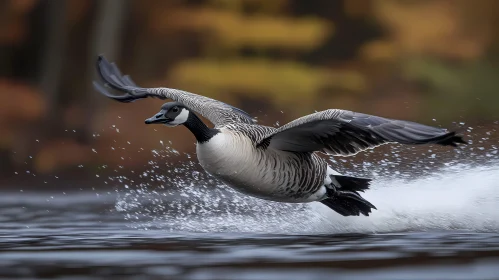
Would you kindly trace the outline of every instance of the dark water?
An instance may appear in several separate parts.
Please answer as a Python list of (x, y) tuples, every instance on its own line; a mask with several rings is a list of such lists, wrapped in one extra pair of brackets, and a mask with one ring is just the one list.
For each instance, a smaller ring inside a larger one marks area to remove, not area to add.
[(487, 168), (471, 168), (462, 175), (450, 173), (414, 181), (398, 181), (378, 182), (366, 196), (380, 209), (370, 217), (341, 217), (318, 204), (294, 205), (265, 202), (214, 189), (191, 186), (179, 192), (165, 193), (134, 190), (106, 193), (85, 192), (71, 193), (39, 193), (33, 192), (3, 193), (0, 197), (0, 279), (299, 279), (499, 279), (499, 168)]

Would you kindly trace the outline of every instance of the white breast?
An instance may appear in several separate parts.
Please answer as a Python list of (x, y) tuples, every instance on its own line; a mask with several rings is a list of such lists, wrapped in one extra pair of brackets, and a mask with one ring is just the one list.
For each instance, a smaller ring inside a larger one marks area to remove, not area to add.
[(253, 196), (272, 200), (276, 199), (274, 193), (276, 188), (269, 179), (268, 169), (264, 161), (265, 154), (262, 150), (256, 149), (254, 145), (249, 138), (239, 133), (221, 128), (221, 132), (205, 143), (197, 145), (197, 154), (200, 164), (207, 172), (221, 180), (226, 184), (240, 192)]
[[(198, 159), (201, 165), (207, 172), (223, 181), (225, 183), (236, 190), (249, 195), (270, 200), (288, 202), (303, 202), (307, 200), (306, 198), (292, 198), (285, 195), (279, 190), (283, 188), (283, 182), (276, 184), (276, 172), (279, 172), (279, 166), (285, 164), (292, 158), (297, 157), (294, 154), (282, 151), (268, 150), (257, 149), (252, 141), (247, 137), (239, 133), (224, 129), (207, 142), (197, 145), (197, 153)], [(294, 176), (288, 180), (297, 179)]]
[[(255, 167), (254, 160), (255, 162), (256, 150), (250, 139), (239, 134), (225, 129), (221, 129), (221, 133), (219, 133), (213, 137), (207, 142), (197, 145), (197, 154), (199, 162), (204, 169), (211, 174), (224, 180), (233, 181), (242, 181), (247, 179), (244, 173), (250, 167)], [(256, 170), (252, 170), (254, 173)], [(237, 180), (234, 178), (240, 178)]]

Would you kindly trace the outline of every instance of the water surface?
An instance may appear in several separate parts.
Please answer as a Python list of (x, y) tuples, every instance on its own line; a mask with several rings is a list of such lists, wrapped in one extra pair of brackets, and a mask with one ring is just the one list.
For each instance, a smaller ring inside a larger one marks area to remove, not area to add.
[(189, 185), (173, 191), (150, 190), (131, 188), (99, 193), (86, 191), (49, 193), (32, 191), (4, 193), (0, 196), (0, 279), (146, 279), (396, 279), (499, 279), (499, 166), (493, 165), (444, 170), (435, 175), (412, 180), (389, 179), (377, 181), (365, 196), (379, 208), (369, 217), (342, 217), (320, 204), (284, 204), (268, 202), (236, 194), (221, 187)]

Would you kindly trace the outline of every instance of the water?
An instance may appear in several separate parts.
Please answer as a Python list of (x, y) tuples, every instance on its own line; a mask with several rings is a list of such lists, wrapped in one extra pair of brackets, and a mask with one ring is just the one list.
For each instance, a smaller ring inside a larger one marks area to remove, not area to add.
[[(82, 277), (116, 279), (162, 278), (167, 279), (332, 279), (400, 279), (499, 279), (499, 165), (467, 168), (463, 171), (447, 170), (432, 176), (415, 180), (398, 180), (376, 181), (372, 191), (364, 195), (379, 208), (369, 217), (341, 217), (320, 204), (279, 204), (248, 198), (215, 186), (208, 192), (205, 187), (187, 186), (180, 192), (150, 192), (139, 195), (137, 190), (102, 193), (79, 192), (62, 194), (27, 191), (20, 193), (4, 193), (0, 198), (0, 278), (33, 279), (82, 279)], [(211, 193), (211, 197), (199, 198), (202, 193)], [(229, 202), (223, 204), (220, 198)]]
[(264, 201), (233, 192), (198, 170), (195, 162), (187, 154), (184, 166), (176, 167), (165, 164), (165, 157), (180, 157), (180, 153), (166, 146), (163, 151), (153, 151), (149, 170), (140, 174), (125, 173), (104, 179), (107, 184), (117, 187), (114, 191), (95, 191), (90, 187), (81, 191), (55, 191), (50, 193), (33, 191), (3, 192), (0, 198), (0, 279), (287, 279), (418, 279), (499, 279), (499, 167), (496, 142), (483, 143), (475, 136), (475, 145), (449, 150), (426, 147), (417, 149), (397, 146), (381, 148), (357, 156), (356, 160), (336, 158), (333, 163), (344, 173), (375, 178), (372, 188), (363, 196), (379, 208), (369, 217), (342, 217), (320, 203), (302, 204), (286, 204)]

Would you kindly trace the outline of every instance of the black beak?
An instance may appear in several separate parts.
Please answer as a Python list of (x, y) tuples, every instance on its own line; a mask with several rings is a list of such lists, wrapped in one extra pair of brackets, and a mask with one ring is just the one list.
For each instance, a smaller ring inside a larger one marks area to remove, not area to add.
[(159, 113), (154, 116), (145, 120), (145, 124), (165, 123), (166, 123), (170, 120), (169, 119), (165, 117), (163, 113)]

